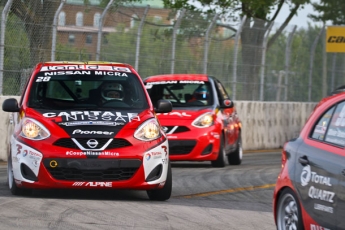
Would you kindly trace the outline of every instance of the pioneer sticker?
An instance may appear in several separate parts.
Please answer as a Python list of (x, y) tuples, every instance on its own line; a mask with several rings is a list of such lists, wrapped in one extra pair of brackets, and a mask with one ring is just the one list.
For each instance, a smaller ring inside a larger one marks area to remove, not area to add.
[(129, 68), (125, 67), (114, 66), (94, 65), (59, 65), (57, 66), (46, 66), (42, 67), (40, 71), (60, 71), (73, 70), (71, 71), (80, 70), (96, 70), (111, 71), (115, 71), (131, 73), (131, 71)]

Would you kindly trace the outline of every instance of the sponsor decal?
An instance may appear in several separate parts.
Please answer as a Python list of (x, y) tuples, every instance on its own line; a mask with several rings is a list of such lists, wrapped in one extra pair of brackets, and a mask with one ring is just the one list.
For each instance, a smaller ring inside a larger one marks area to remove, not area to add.
[(125, 67), (112, 66), (96, 65), (87, 65), (81, 64), (79, 65), (67, 65), (49, 66), (45, 66), (41, 68), (41, 71), (56, 71), (77, 70), (87, 70), (114, 71), (131, 73), (131, 71), (129, 68)]
[(43, 116), (47, 118), (61, 117), (63, 122), (76, 121), (78, 122), (86, 120), (91, 121), (96, 121), (103, 120), (101, 121), (122, 122), (130, 122), (134, 120), (140, 121), (140, 118), (137, 113), (124, 113), (120, 112), (100, 111), (69, 111), (67, 112), (61, 112), (57, 113), (53, 112), (43, 113)]
[(152, 154), (148, 153), (146, 155), (145, 153), (145, 158), (147, 161), (151, 159), (151, 155)]
[(23, 148), (22, 145), (18, 144), (16, 144), (17, 150), (16, 156), (17, 155), (21, 153), (21, 149)]
[[(91, 75), (91, 71), (56, 71), (54, 72), (44, 72), (44, 76), (46, 77), (38, 77), (36, 81), (37, 82), (45, 82), (50, 80), (50, 77), (47, 76), (62, 75)], [(127, 77), (129, 76), (125, 73), (118, 72), (100, 71), (95, 71), (95, 75), (102, 75), (114, 76), (123, 77)]]
[(191, 115), (186, 113), (187, 112), (181, 112), (183, 113), (177, 112), (172, 112), (168, 113), (157, 113), (157, 115), (172, 115), (170, 116), (176, 115), (180, 117), (191, 117)]
[(205, 82), (203, 81), (187, 80), (182, 80), (176, 81), (178, 80), (173, 80), (171, 81), (161, 81), (151, 82), (147, 82), (147, 86), (151, 87), (149, 88), (153, 87), (148, 85), (152, 85), (167, 84), (179, 84), (177, 83), (186, 84), (205, 84)]
[[(301, 185), (303, 186), (307, 186), (310, 182), (314, 184), (327, 186), (332, 187), (331, 180), (331, 178), (320, 175), (319, 176), (316, 172), (312, 172), (311, 169), (310, 165), (308, 165), (303, 168), (301, 175)], [(325, 201), (330, 203), (334, 203), (334, 201), (335, 193), (330, 191), (324, 190), (316, 187), (312, 185), (313, 186), (310, 186), (308, 191), (308, 195), (310, 198)]]
[(91, 156), (89, 155), (98, 156), (118, 156), (121, 155), (117, 152), (107, 151), (102, 152), (100, 151), (78, 151), (80, 152), (72, 151), (66, 151), (66, 155), (69, 156)]
[(112, 187), (112, 182), (75, 182), (71, 185), (73, 186), (77, 186), (78, 187), (82, 186), (89, 187)]
[(314, 205), (314, 209), (317, 210), (333, 214), (333, 207), (331, 207), (320, 204), (315, 203)]
[(23, 153), (23, 157), (26, 157), (28, 153), (28, 150), (24, 150)]
[(164, 158), (163, 160), (162, 158), (162, 162), (163, 164), (167, 164), (168, 163), (168, 159), (167, 158)]
[(102, 131), (90, 130), (92, 131), (88, 130), (85, 130), (77, 129), (73, 131), (72, 134), (76, 134), (89, 135), (96, 135), (94, 134), (103, 135), (110, 135), (114, 134), (114, 132)]
[(153, 159), (157, 159), (162, 158), (162, 153), (160, 152), (152, 152), (150, 153), (153, 158)]
[(331, 230), (328, 228), (326, 228), (318, 225), (310, 224), (310, 230)]
[(159, 81), (155, 82), (148, 82), (147, 85), (152, 85), (167, 84), (176, 84), (179, 82), (177, 81)]
[(166, 150), (168, 150), (167, 146), (163, 145), (161, 146), (164, 152), (165, 152), (165, 156), (167, 156), (168, 155), (168, 151)]
[(97, 121), (77, 121), (75, 122), (65, 122), (59, 123), (59, 125), (70, 126), (91, 125), (97, 125), (112, 126), (125, 125), (125, 123), (121, 122), (113, 122)]
[(310, 166), (311, 165), (308, 165), (304, 167), (301, 174), (301, 185), (304, 186), (308, 185), (309, 182), (312, 182), (317, 184), (326, 185), (331, 187), (332, 185), (330, 182), (331, 177), (327, 177), (320, 175), (319, 176), (316, 172), (312, 172)]
[(203, 81), (196, 81), (186, 80), (182, 80), (180, 81), (179, 82), (179, 83), (186, 84), (205, 84), (205, 82)]

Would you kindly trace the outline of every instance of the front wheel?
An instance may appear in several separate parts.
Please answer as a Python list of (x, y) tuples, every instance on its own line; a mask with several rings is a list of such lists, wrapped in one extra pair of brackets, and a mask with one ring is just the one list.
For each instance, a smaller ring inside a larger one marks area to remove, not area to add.
[(242, 161), (243, 154), (242, 141), (241, 137), (240, 135), (237, 141), (237, 145), (235, 151), (232, 152), (228, 154), (228, 161), (230, 165), (240, 165)]
[(212, 166), (215, 167), (225, 167), (226, 163), (226, 152), (224, 146), (224, 137), (225, 136), (221, 135), (220, 140), (220, 146), (217, 159), (215, 161), (211, 161)]
[(147, 190), (147, 194), (150, 200), (160, 201), (164, 201), (169, 199), (171, 197), (172, 187), (172, 171), (170, 161), (169, 161), (167, 177), (164, 187), (160, 189)]
[(297, 198), (295, 194), (290, 188), (285, 188), (287, 189), (284, 189), (280, 197), (279, 198), (276, 212), (276, 216), (277, 230), (294, 229), (298, 230), (302, 230), (304, 229), (302, 221), (301, 209)]
[(27, 189), (20, 188), (16, 185), (13, 172), (12, 160), (11, 155), (9, 156), (7, 163), (7, 172), (8, 186), (10, 190), (13, 195), (29, 195), (31, 192), (31, 190)]

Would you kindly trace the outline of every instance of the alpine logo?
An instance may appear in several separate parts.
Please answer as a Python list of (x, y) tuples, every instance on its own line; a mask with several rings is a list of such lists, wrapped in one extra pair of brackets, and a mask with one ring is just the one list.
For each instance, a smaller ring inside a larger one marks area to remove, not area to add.
[(112, 187), (112, 182), (75, 182), (71, 185), (74, 186), (79, 187), (83, 186), (88, 187)]

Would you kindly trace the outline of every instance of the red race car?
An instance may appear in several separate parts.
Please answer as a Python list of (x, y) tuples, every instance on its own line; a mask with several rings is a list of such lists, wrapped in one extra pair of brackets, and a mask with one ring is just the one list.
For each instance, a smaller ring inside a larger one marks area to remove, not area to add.
[(172, 187), (172, 176), (169, 155), (168, 141), (156, 117), (154, 112), (170, 112), (172, 108), (170, 101), (161, 100), (154, 109), (140, 76), (131, 66), (127, 64), (100, 62), (49, 62), (38, 64), (29, 79), (19, 102), (14, 98), (10, 98), (4, 101), (2, 107), (4, 111), (12, 113), (11, 120), (13, 128), (10, 139), (10, 148), (8, 154), (8, 180), (9, 188), (14, 195), (26, 193), (34, 189), (51, 189), (55, 188), (84, 189), (135, 189), (146, 190), (150, 200), (166, 200), (170, 198)]
[(285, 143), (282, 153), (282, 167), (278, 177), (274, 191), (273, 200), (273, 205), (274, 219), (278, 230), (287, 229), (308, 229), (315, 230), (338, 229), (345, 229), (345, 153), (344, 149), (345, 145), (345, 93), (340, 91), (333, 95), (325, 98), (319, 102), (310, 116), (297, 138), (291, 140)]
[(204, 74), (169, 74), (164, 75), (151, 76), (143, 80), (154, 105), (161, 99), (169, 100), (173, 106), (173, 111), (169, 113), (157, 113), (160, 122), (168, 137), (170, 158), (171, 161), (211, 161), (213, 167), (224, 167), (227, 160), (230, 164), (237, 165), (241, 164), (243, 154), (241, 138), (241, 122), (233, 103), (221, 82), (215, 78)]

